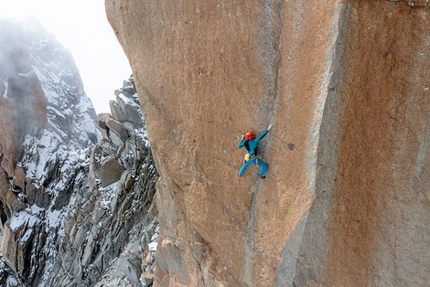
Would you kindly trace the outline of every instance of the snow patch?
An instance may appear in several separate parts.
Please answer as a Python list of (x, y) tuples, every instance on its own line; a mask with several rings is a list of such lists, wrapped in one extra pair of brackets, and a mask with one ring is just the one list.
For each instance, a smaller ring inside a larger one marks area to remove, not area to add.
[(34, 74), (34, 71), (32, 70), (26, 73), (19, 73), (19, 76), (22, 76), (28, 78), (29, 75)]
[(26, 225), (29, 226), (33, 226), (38, 220), (38, 218), (33, 215), (26, 212), (26, 211), (22, 211), (12, 216), (10, 220), (9, 227), (13, 232), (15, 232), (20, 228)]
[(151, 251), (156, 251), (157, 249), (157, 242), (152, 242), (148, 245), (148, 249)]
[(132, 106), (136, 108), (140, 111), (141, 107), (132, 99), (122, 94), (119, 94), (118, 97), (124, 102), (128, 105)]
[(8, 82), (8, 78), (7, 77), (4, 81), (4, 85), (5, 89), (3, 94), (2, 97), (4, 98), (8, 98), (7, 93), (8, 95), (8, 84), (9, 86)]

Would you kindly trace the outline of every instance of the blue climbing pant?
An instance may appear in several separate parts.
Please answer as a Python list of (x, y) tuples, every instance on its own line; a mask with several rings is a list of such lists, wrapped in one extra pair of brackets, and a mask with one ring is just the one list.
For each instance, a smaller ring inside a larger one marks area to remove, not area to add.
[(243, 165), (240, 170), (239, 172), (239, 176), (242, 176), (247, 168), (248, 168), (248, 166), (252, 164), (257, 165), (260, 167), (260, 171), (258, 175), (261, 176), (263, 176), (266, 172), (268, 168), (269, 167), (267, 163), (266, 163), (262, 160), (258, 158), (254, 158), (248, 161), (244, 161)]

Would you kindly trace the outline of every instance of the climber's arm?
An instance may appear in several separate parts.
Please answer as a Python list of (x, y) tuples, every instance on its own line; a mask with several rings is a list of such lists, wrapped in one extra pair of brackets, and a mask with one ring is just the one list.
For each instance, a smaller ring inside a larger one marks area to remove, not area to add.
[(257, 138), (258, 141), (265, 137), (267, 134), (269, 130), (266, 130), (262, 132)]
[(244, 146), (244, 141), (245, 143), (244, 136), (243, 134), (241, 140), (239, 143), (238, 147), (241, 148)]

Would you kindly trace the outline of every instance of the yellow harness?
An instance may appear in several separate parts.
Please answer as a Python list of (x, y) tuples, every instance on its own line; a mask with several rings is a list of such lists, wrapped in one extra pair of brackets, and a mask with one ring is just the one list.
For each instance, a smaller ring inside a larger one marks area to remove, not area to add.
[(244, 161), (248, 161), (253, 160), (255, 159), (257, 163), (258, 161), (258, 157), (254, 155), (249, 155), (251, 154), (247, 153), (244, 158)]

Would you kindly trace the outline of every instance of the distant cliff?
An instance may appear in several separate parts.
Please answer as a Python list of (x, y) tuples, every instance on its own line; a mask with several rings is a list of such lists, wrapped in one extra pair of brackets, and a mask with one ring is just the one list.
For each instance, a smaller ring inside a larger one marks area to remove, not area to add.
[(0, 22), (0, 215), (1, 222), (0, 271), (0, 285), (5, 287), (28, 286), (90, 286), (108, 284), (112, 286), (141, 286), (152, 282), (152, 259), (158, 232), (158, 211), (152, 201), (158, 176), (155, 170), (143, 119), (132, 77), (124, 82), (122, 87), (116, 91), (116, 100), (111, 102), (111, 114), (102, 114), (97, 117), (90, 101), (86, 95), (77, 69), (70, 53), (34, 19), (23, 24), (5, 20)]
[[(211, 1), (163, 1), (105, 0), (108, 18), (132, 65), (135, 82), (148, 128), (148, 134), (161, 180), (157, 190), (160, 230), (156, 259), (155, 286), (426, 286), (430, 280), (430, 223), (430, 168), (430, 79), (429, 8), (426, 1)], [(242, 179), (237, 176), (244, 152), (237, 148), (240, 136), (247, 131), (262, 132), (271, 122), (274, 127), (260, 145), (261, 157), (271, 165), (266, 180), (256, 178), (257, 169), (250, 168)]]

